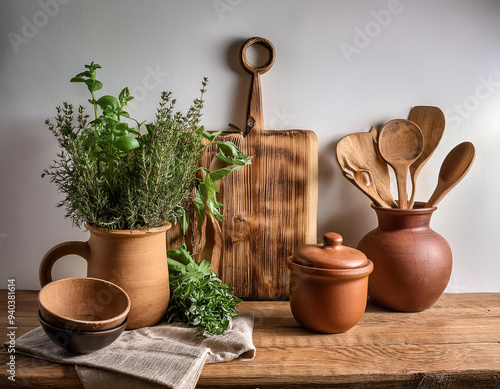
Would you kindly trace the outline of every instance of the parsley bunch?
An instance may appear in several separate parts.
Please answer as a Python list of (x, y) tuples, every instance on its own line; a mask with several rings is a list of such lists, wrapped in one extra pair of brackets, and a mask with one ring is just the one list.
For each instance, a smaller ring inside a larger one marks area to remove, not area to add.
[(199, 328), (198, 336), (204, 336), (208, 334), (222, 334), (228, 327), (232, 319), (237, 314), (236, 306), (241, 300), (232, 294), (233, 288), (228, 284), (223, 284), (216, 274), (210, 271), (210, 263), (204, 259), (198, 266), (187, 249), (184, 243), (179, 249), (167, 250), (168, 265), (170, 274), (170, 284), (171, 294), (169, 306), (166, 315), (166, 322), (182, 322)]

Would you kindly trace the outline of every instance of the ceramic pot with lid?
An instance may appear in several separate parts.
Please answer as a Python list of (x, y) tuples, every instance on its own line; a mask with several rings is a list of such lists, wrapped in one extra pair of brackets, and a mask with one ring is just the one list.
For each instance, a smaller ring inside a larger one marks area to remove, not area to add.
[(313, 245), (305, 245), (298, 248), (293, 255), (287, 259), (287, 265), (290, 270), (290, 303), (293, 316), (301, 326), (317, 332), (328, 333), (337, 333), (347, 331), (359, 322), (366, 308), (368, 284), (368, 276), (373, 270), (373, 264), (362, 252), (342, 245), (342, 236), (336, 233), (330, 232), (323, 236), (323, 244)]

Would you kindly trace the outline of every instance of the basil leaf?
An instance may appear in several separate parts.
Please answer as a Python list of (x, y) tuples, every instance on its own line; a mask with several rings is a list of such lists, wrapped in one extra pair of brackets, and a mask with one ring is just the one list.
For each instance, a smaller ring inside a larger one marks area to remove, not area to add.
[(104, 109), (108, 106), (109, 106), (113, 109), (117, 109), (119, 108), (119, 104), (118, 100), (114, 97), (109, 95), (105, 95), (98, 99), (96, 103), (103, 109)]
[(130, 136), (126, 135), (116, 138), (116, 139), (114, 143), (116, 148), (121, 151), (126, 152), (127, 152), (138, 147), (139, 147), (139, 142), (134, 138)]
[(168, 253), (167, 256), (167, 260), (169, 269), (180, 272), (181, 270), (185, 268), (185, 266), (184, 264), (173, 259), (168, 256)]
[(203, 136), (205, 138), (211, 142), (213, 142), (216, 137), (222, 133), (222, 131), (219, 131), (210, 133), (206, 131), (205, 132), (204, 127), (201, 127), (203, 130), (201, 133)]
[(221, 153), (218, 153), (214, 156), (218, 159), (231, 165), (238, 165), (242, 166), (251, 164), (251, 158), (243, 159), (234, 158), (228, 157)]
[(241, 170), (243, 166), (237, 165), (233, 165), (220, 169), (210, 173), (210, 176), (213, 181), (216, 181), (220, 179), (235, 170)]
[(214, 143), (218, 146), (221, 151), (227, 156), (237, 157), (239, 152), (239, 151), (237, 147), (233, 142), (229, 141), (215, 141)]
[(88, 88), (90, 92), (94, 92), (101, 89), (103, 86), (103, 84), (99, 81), (92, 79), (88, 79), (84, 81)]
[(127, 99), (130, 95), (128, 87), (126, 87), (120, 92), (119, 96), (119, 100), (122, 106), (125, 105), (128, 100)]
[(128, 124), (126, 123), (121, 122), (116, 125), (115, 129), (121, 133), (125, 133), (128, 129)]
[(181, 210), (180, 221), (180, 225), (182, 233), (185, 236), (189, 227), (189, 216), (187, 212), (183, 207)]

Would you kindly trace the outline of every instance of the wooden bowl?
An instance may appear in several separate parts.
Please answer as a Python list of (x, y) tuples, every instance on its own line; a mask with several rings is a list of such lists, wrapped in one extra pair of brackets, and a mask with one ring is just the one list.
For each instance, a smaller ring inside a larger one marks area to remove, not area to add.
[(44, 319), (39, 310), (38, 315), (39, 320), (44, 331), (53, 342), (60, 347), (71, 353), (78, 354), (88, 354), (106, 347), (115, 341), (121, 334), (124, 331), (127, 324), (127, 318), (118, 326), (110, 329), (99, 331), (83, 331), (59, 328), (49, 323)]
[(130, 298), (124, 290), (111, 282), (95, 278), (84, 277), (68, 278), (51, 282), (41, 289), (38, 295), (38, 301), (41, 314), (46, 322), (61, 329), (85, 331), (99, 331), (114, 328), (123, 323), (127, 316), (131, 305)]

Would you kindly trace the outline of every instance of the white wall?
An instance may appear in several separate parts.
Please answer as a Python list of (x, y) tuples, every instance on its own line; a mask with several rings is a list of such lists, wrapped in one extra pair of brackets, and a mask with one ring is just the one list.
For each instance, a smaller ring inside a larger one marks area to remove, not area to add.
[[(363, 131), (394, 118), (406, 118), (413, 105), (436, 105), (446, 112), (447, 128), (440, 145), (420, 175), (417, 198), (427, 200), (434, 188), (441, 162), (450, 149), (464, 140), (472, 141), (478, 150), (475, 164), (467, 177), (440, 203), (431, 225), (449, 241), (454, 254), (454, 267), (449, 292), (500, 291), (500, 235), (497, 228), (500, 217), (500, 156), (500, 0), (418, 0), (337, 1), (260, 1), (242, 0), (174, 1), (102, 1), (48, 0), (34, 1), (0, 0), (0, 243), (1, 269), (0, 289), (6, 287), (8, 277), (16, 277), (18, 288), (38, 289), (38, 265), (45, 252), (57, 243), (69, 240), (86, 240), (88, 234), (72, 226), (55, 205), (60, 198), (54, 186), (39, 176), (59, 149), (43, 122), (54, 115), (54, 107), (65, 100), (78, 104), (88, 98), (82, 85), (70, 84), (68, 80), (93, 59), (103, 66), (100, 76), (108, 93), (116, 94), (126, 85), (138, 96), (132, 116), (152, 120), (162, 90), (172, 90), (184, 110), (197, 94), (203, 75), (210, 79), (204, 118), (205, 127), (214, 130), (227, 128), (227, 123), (244, 124), (249, 76), (240, 69), (237, 55), (242, 42), (252, 36), (264, 36), (273, 42), (278, 53), (274, 67), (262, 78), (266, 127), (313, 129), (318, 136), (320, 169), (319, 232), (334, 231), (343, 234), (347, 244), (355, 246), (361, 237), (377, 224), (369, 201), (342, 176), (334, 154), (336, 142), (347, 133)], [(55, 268), (56, 277), (85, 275), (85, 265), (82, 259), (69, 258)], [(349, 44), (357, 50), (347, 56), (343, 51)], [(359, 30), (367, 30), (371, 37), (361, 39)]]

